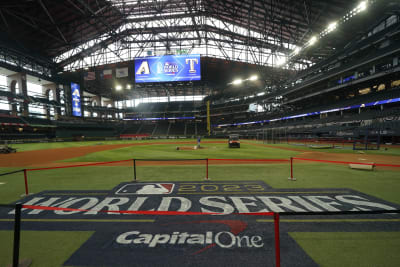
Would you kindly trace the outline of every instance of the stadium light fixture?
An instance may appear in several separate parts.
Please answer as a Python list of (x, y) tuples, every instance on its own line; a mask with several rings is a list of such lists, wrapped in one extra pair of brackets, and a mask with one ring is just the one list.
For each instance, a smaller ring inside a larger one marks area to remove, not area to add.
[(120, 85), (116, 85), (115, 89), (118, 91), (122, 90), (122, 86)]
[(367, 1), (362, 1), (357, 7), (358, 12), (362, 12), (362, 11), (366, 10), (367, 6)]
[(232, 84), (237, 85), (241, 84), (243, 81), (242, 79), (237, 79), (233, 81)]
[(256, 75), (251, 76), (248, 80), (253, 81), (258, 80), (258, 76)]
[(294, 55), (298, 55), (299, 54), (301, 49), (299, 48), (301, 47), (296, 47), (293, 52)]
[(318, 37), (314, 36), (309, 40), (309, 43), (308, 41), (309, 46), (311, 46), (317, 42), (317, 38)]
[(329, 24), (327, 28), (327, 32), (330, 32), (336, 29), (337, 27), (337, 22), (333, 22)]
[(129, 84), (127, 84), (126, 89), (130, 90), (131, 89), (131, 85)]

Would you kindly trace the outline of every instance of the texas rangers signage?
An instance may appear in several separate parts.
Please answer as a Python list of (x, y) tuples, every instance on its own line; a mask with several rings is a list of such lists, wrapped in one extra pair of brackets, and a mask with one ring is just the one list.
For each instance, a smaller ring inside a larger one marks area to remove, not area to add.
[(72, 103), (72, 115), (75, 116), (82, 116), (81, 107), (80, 87), (79, 84), (73, 83), (72, 83), (71, 84)]
[(135, 83), (158, 82), (190, 81), (197, 80), (201, 80), (200, 65), (200, 55), (168, 55), (166, 56), (135, 58)]

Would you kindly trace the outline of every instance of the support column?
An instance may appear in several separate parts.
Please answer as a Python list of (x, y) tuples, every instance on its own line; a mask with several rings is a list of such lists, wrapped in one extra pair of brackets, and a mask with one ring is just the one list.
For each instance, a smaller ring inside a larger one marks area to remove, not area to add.
[[(101, 107), (102, 105), (102, 97), (100, 96), (94, 95), (92, 96), (91, 97), (91, 104), (90, 104), (93, 108), (93, 106), (97, 106)], [(100, 118), (101, 118), (101, 111), (94, 111), (97, 113), (97, 117)], [(91, 117), (93, 117), (93, 113), (92, 112)]]
[[(43, 84), (42, 87), (42, 92), (46, 97), (49, 101), (53, 100), (57, 101), (57, 85), (54, 83), (51, 83), (47, 84)], [(46, 115), (47, 119), (50, 119), (51, 114), (51, 108), (52, 107), (48, 106), (44, 109), (46, 109)], [(57, 119), (57, 118), (59, 114), (57, 114), (57, 108), (53, 106), (55, 119)], [(51, 98), (49, 97), (50, 93), (51, 92), (52, 92), (52, 96)], [(59, 92), (58, 94), (58, 99), (59, 97)]]
[[(61, 104), (60, 90), (64, 90), (64, 89), (59, 86), (57, 86), (56, 91), (55, 99), (57, 102)], [(55, 110), (55, 119), (58, 120), (61, 115), (61, 107), (56, 107)], [(65, 95), (65, 91), (64, 91), (64, 95)], [(64, 102), (64, 106), (65, 108), (65, 104)]]
[[(107, 105), (111, 105), (112, 108), (115, 108), (115, 104), (113, 100), (104, 100), (104, 106), (107, 107), (109, 106)], [(113, 112), (111, 113), (113, 120), (114, 118), (115, 120), (116, 116), (115, 112)], [(107, 115), (105, 116), (108, 116), (108, 111), (107, 109)]]
[[(7, 84), (10, 89), (11, 92), (15, 94), (19, 94), (23, 96), (24, 100), (20, 105), (22, 105), (22, 109), (20, 111), (22, 116), (29, 116), (29, 109), (28, 102), (25, 100), (28, 98), (27, 87), (26, 74), (24, 73), (17, 73), (7, 76)], [(17, 115), (18, 113), (17, 106), (16, 102), (15, 104), (12, 104), (12, 115)], [(17, 92), (17, 88), (18, 86), (18, 90)]]
[(65, 108), (65, 116), (72, 116), (72, 101), (71, 84), (64, 84), (63, 86), (64, 90)]

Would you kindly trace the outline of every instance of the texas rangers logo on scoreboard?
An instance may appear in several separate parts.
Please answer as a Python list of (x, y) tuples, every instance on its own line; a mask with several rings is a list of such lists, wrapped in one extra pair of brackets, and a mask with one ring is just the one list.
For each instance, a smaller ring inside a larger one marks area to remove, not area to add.
[(200, 55), (166, 55), (168, 56), (151, 57), (139, 58), (135, 59), (135, 79), (136, 83), (155, 82), (182, 81), (201, 80), (200, 61)]

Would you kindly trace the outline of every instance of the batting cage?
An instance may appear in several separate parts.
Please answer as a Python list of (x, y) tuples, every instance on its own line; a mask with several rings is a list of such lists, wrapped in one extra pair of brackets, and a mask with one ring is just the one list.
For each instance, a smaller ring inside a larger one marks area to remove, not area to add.
[(353, 145), (353, 150), (379, 150), (380, 148), (380, 143), (381, 139), (380, 134), (380, 130), (374, 131), (370, 130), (366, 130), (364, 131), (360, 130), (358, 135), (360, 135), (358, 139), (354, 140)]

